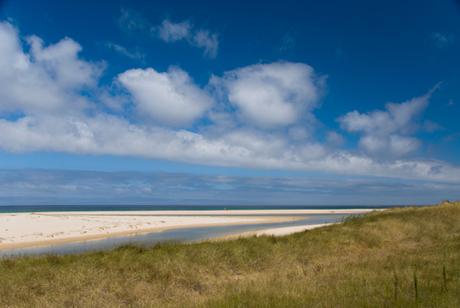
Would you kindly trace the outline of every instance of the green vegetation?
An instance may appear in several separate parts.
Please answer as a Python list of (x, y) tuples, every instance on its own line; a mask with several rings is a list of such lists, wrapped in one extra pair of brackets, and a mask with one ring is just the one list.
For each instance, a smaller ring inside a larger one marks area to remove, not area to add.
[(460, 307), (460, 203), (445, 203), (438, 206), (394, 209), (346, 219), (344, 223), (280, 238), (265, 237), (193, 244), (163, 244), (148, 249), (125, 247), (108, 252), (58, 257), (54, 256), (28, 257), (0, 261), (0, 306), (52, 306), (61, 307), (73, 306), (112, 307), (116, 306), (233, 307), (414, 307)]

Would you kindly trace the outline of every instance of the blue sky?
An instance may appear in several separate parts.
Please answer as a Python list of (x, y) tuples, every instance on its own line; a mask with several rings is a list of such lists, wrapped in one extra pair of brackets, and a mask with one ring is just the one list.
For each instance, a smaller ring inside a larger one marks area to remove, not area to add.
[(460, 198), (460, 56), (460, 3), (453, 0), (433, 1), (275, 1), (255, 2), (175, 1), (78, 1), (0, 1), (0, 69), (0, 204), (67, 203), (111, 203), (198, 204), (372, 204), (428, 203)]

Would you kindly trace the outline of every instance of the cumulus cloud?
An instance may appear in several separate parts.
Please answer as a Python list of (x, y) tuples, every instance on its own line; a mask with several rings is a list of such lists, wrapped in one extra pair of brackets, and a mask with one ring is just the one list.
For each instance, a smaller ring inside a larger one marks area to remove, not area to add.
[(175, 126), (181, 126), (188, 125), (203, 115), (203, 114), (213, 103), (212, 99), (206, 92), (195, 85), (187, 73), (178, 68), (171, 68), (166, 72), (160, 73), (151, 68), (146, 69), (134, 69), (126, 71), (118, 76), (119, 82), (130, 92), (139, 111), (143, 114), (153, 119), (158, 123)]
[(420, 116), (428, 105), (432, 90), (427, 94), (402, 103), (387, 103), (384, 110), (379, 110), (366, 113), (361, 113), (357, 111), (350, 112), (339, 118), (338, 120), (342, 128), (350, 132), (362, 134), (359, 142), (361, 148), (370, 153), (375, 154), (399, 156), (403, 156), (416, 150), (420, 146), (420, 141), (412, 136), (418, 128), (418, 121)]
[(80, 45), (71, 39), (67, 38), (47, 47), (43, 47), (43, 40), (36, 36), (30, 36), (27, 40), (31, 48), (31, 55), (34, 63), (42, 68), (53, 81), (63, 88), (80, 88), (84, 86), (95, 86), (100, 72), (94, 65), (78, 58), (78, 53), (83, 49)]
[(66, 38), (55, 44), (44, 47), (41, 39), (35, 36), (31, 36), (27, 40), (30, 47), (30, 54), (24, 51), (16, 29), (8, 23), (2, 22), (0, 26), (0, 111), (18, 111), (41, 112), (66, 111), (78, 109), (86, 104), (86, 99), (77, 94), (84, 88), (96, 86), (99, 75), (102, 69), (100, 65), (81, 60), (78, 55), (81, 50), (81, 46), (73, 40)]
[(302, 63), (280, 62), (267, 64), (257, 64), (226, 72), (222, 78), (214, 77), (212, 82), (214, 86), (224, 90), (229, 102), (239, 109), (241, 117), (257, 126), (264, 128), (271, 128), (292, 125), (302, 118), (304, 114), (309, 112), (317, 106), (325, 78), (316, 75), (311, 66)]
[[(379, 160), (370, 155), (345, 150), (316, 141), (309, 134), (305, 121), (318, 104), (324, 78), (315, 74), (313, 68), (305, 64), (284, 62), (253, 65), (228, 72), (212, 80), (213, 86), (219, 94), (212, 98), (208, 91), (197, 86), (187, 73), (178, 68), (172, 68), (165, 72), (159, 72), (152, 68), (129, 70), (120, 74), (116, 79), (132, 96), (128, 103), (144, 117), (135, 117), (127, 111), (108, 115), (98, 100), (104, 89), (98, 86), (100, 67), (79, 57), (80, 45), (71, 39), (65, 39), (53, 45), (46, 46), (37, 36), (29, 38), (30, 52), (23, 51), (17, 30), (3, 22), (0, 26), (0, 111), (0, 150), (15, 152), (44, 151), (87, 154), (133, 156), (219, 166), (275, 169), (284, 170), (329, 172), (335, 174), (380, 176), (460, 182), (460, 169), (441, 161), (405, 159), (398, 158)], [(408, 148), (414, 148), (411, 142), (417, 127), (417, 118), (428, 104), (429, 94), (401, 104), (387, 104), (386, 110), (367, 113), (351, 112), (340, 119), (342, 127), (349, 131), (361, 134), (362, 146), (370, 152), (383, 147), (372, 145), (381, 140), (396, 154), (401, 154)], [(227, 125), (208, 129), (209, 123), (216, 119)], [(331, 143), (340, 141), (340, 137), (331, 133), (327, 138)], [(214, 99), (226, 98), (218, 102), (225, 108), (214, 110)], [(235, 112), (239, 114), (240, 123), (232, 123)], [(193, 129), (179, 129), (196, 121)], [(9, 116), (19, 110), (20, 116)], [(211, 116), (207, 117), (209, 107)]]
[(169, 43), (183, 40), (196, 47), (203, 49), (204, 55), (205, 55), (211, 58), (215, 58), (218, 52), (219, 42), (217, 34), (212, 33), (208, 30), (202, 29), (196, 29), (189, 21), (175, 22), (165, 19), (158, 28), (154, 28), (162, 40)]

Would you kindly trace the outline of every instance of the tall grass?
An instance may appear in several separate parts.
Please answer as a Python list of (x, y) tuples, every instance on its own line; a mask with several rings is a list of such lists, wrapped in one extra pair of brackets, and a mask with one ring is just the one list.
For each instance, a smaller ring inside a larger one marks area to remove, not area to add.
[(89, 253), (80, 255), (28, 257), (0, 261), (0, 306), (10, 307), (65, 306), (114, 307), (120, 306), (151, 307), (409, 307), (460, 307), (460, 203), (446, 203), (434, 207), (392, 209), (346, 220), (340, 224), (279, 238), (272, 237), (246, 238), (222, 242), (209, 242), (190, 244), (169, 243), (147, 248), (127, 246), (107, 252)]

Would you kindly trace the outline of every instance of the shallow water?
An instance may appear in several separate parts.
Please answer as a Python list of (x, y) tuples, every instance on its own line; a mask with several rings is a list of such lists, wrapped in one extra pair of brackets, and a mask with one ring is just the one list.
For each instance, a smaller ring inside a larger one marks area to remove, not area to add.
[(129, 244), (143, 246), (151, 246), (163, 242), (191, 242), (223, 237), (225, 236), (277, 227), (282, 227), (317, 224), (338, 222), (346, 216), (346, 214), (310, 214), (308, 215), (296, 215), (303, 218), (299, 220), (276, 223), (250, 224), (225, 226), (199, 227), (176, 229), (138, 235), (115, 237), (97, 240), (92, 240), (72, 243), (58, 244), (40, 247), (11, 249), (0, 250), (0, 257), (8, 257), (30, 255), (50, 254), (55, 255), (71, 254), (94, 251), (99, 251), (112, 249), (120, 246)]

